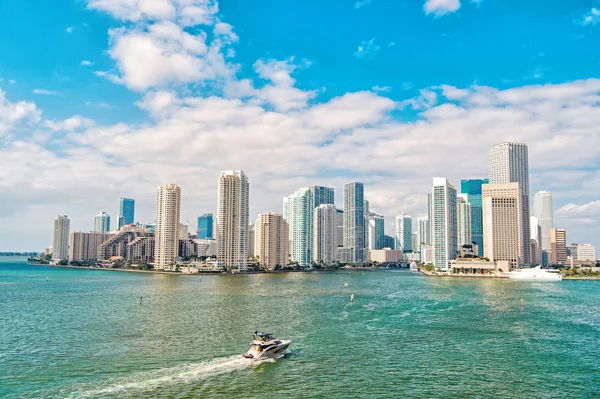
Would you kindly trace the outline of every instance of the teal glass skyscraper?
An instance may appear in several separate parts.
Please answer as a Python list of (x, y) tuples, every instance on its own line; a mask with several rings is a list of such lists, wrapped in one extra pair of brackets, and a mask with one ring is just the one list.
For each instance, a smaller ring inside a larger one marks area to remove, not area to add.
[(119, 198), (119, 212), (118, 227), (119, 229), (124, 225), (134, 224), (135, 200), (130, 198)]
[(197, 221), (198, 237), (200, 239), (214, 239), (213, 230), (213, 213), (206, 213), (198, 217)]
[(461, 180), (461, 194), (467, 194), (467, 199), (471, 206), (471, 222), (472, 226), (471, 231), (471, 235), (472, 241), (478, 245), (478, 255), (483, 258), (483, 224), (482, 201), (482, 184), (489, 184), (489, 179), (467, 179), (465, 180)]

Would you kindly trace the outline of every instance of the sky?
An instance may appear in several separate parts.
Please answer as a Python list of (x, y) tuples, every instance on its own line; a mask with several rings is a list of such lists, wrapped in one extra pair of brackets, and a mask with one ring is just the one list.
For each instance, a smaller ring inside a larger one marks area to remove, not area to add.
[(343, 183), (362, 181), (372, 210), (386, 216), (386, 234), (393, 234), (394, 216), (405, 212), (416, 218), (426, 215), (427, 194), (434, 176), (446, 177), (460, 190), (460, 179), (487, 177), (489, 146), (508, 140), (528, 143), (531, 194), (544, 189), (554, 194), (555, 226), (566, 228), (568, 242), (600, 244), (600, 2), (588, 0), (252, 0), (56, 0), (0, 1), (0, 251), (39, 251), (52, 244), (53, 220), (61, 213), (71, 218), (71, 230), (91, 230), (94, 214), (106, 210), (116, 224), (119, 196), (136, 199), (136, 222), (154, 221), (156, 187), (171, 182), (182, 187), (182, 222), (194, 226), (197, 215), (216, 211), (217, 181), (221, 170), (244, 170), (250, 181), (251, 221), (262, 211), (282, 212), (282, 199), (298, 188), (313, 184), (335, 187), (337, 205), (342, 205)]

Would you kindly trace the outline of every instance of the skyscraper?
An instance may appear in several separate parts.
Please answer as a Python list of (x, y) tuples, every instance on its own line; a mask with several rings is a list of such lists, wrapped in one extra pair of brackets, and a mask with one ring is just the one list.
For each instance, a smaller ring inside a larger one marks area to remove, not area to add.
[(198, 239), (214, 239), (213, 230), (213, 213), (206, 213), (197, 217), (197, 231)]
[(119, 207), (118, 230), (125, 225), (127, 225), (135, 223), (134, 217), (135, 209), (135, 200), (130, 198), (119, 198)]
[(94, 227), (93, 231), (99, 233), (108, 233), (110, 230), (110, 216), (105, 212), (100, 212), (94, 216)]
[(413, 251), (412, 244), (412, 219), (410, 215), (403, 214), (396, 216), (396, 249), (399, 249), (403, 251), (403, 253)]
[(521, 225), (521, 230), (520, 237), (527, 239), (527, 245), (524, 246), (523, 257), (523, 263), (530, 264), (531, 258), (529, 240), (531, 235), (530, 230), (529, 174), (528, 161), (528, 149), (527, 145), (523, 143), (506, 142), (495, 145), (490, 148), (489, 171), (489, 180), (491, 184), (517, 182), (520, 186), (520, 191), (522, 196), (521, 205), (521, 210), (522, 214), (520, 219)]
[(255, 245), (254, 252), (258, 259), (259, 263), (270, 270), (274, 270), (277, 267), (283, 267), (287, 265), (289, 251), (288, 226), (281, 214), (275, 214), (271, 212), (259, 214), (254, 226), (255, 232)]
[(336, 224), (337, 210), (334, 204), (322, 204), (315, 208), (314, 217), (314, 261), (320, 263), (331, 264), (336, 261), (337, 248), (336, 243), (336, 232), (337, 228)]
[(483, 239), (483, 227), (482, 204), (482, 184), (489, 184), (489, 179), (468, 179), (466, 180), (461, 180), (461, 194), (466, 194), (471, 208), (471, 241), (476, 243), (478, 247), (478, 256), (483, 257), (484, 244)]
[(531, 241), (531, 263), (534, 265), (540, 265), (542, 262), (541, 254), (542, 252), (541, 247), (542, 235), (542, 231), (539, 219), (535, 216), (531, 216), (530, 219)]
[(372, 212), (370, 212), (370, 216), (368, 220), (368, 250), (376, 250), (383, 249), (385, 244), (384, 231), (384, 227), (385, 223), (384, 218), (382, 215)]
[(181, 193), (180, 186), (175, 184), (168, 184), (158, 188), (156, 196), (156, 221), (154, 266), (156, 270), (162, 270), (175, 271), (175, 266), (174, 262), (177, 260), (179, 248), (180, 215)]
[(323, 204), (334, 204), (334, 189), (315, 185), (298, 189), (296, 192), (284, 199), (284, 217), (289, 226), (291, 246), (290, 250), (291, 252), (292, 260), (297, 262), (303, 266), (311, 265), (314, 259), (313, 249), (314, 243), (314, 216), (315, 208)]
[(472, 245), (472, 239), (471, 206), (467, 199), (469, 195), (465, 194), (458, 194), (457, 197), (457, 241), (458, 247), (465, 245)]
[(566, 230), (559, 228), (553, 228), (550, 230), (551, 248), (551, 264), (558, 265), (564, 265), (567, 260), (567, 252), (566, 245), (567, 241), (566, 234)]
[(344, 185), (344, 247), (350, 249), (351, 257), (351, 263), (356, 263), (360, 264), (365, 262), (365, 235), (364, 191), (364, 187), (363, 183), (353, 182)]
[(541, 191), (534, 194), (533, 211), (533, 216), (538, 217), (542, 233), (541, 241), (540, 245), (542, 250), (551, 250), (550, 239), (550, 231), (553, 227), (553, 212), (552, 193), (547, 191)]
[(431, 237), (430, 222), (428, 217), (417, 218), (419, 224), (418, 229), (419, 237), (419, 241), (418, 243), (419, 247), (424, 244), (425, 245), (431, 245)]
[(219, 179), (217, 225), (217, 265), (229, 271), (235, 268), (244, 271), (247, 265), (249, 238), (249, 181), (243, 171), (231, 171), (222, 171)]
[(530, 253), (530, 235), (523, 237), (522, 223), (520, 219), (523, 214), (522, 209), (522, 201), (523, 197), (520, 191), (520, 183), (507, 183), (487, 184), (482, 186), (483, 208), (484, 243), (484, 255), (492, 261), (509, 261), (512, 266), (519, 266), (523, 261), (526, 248)]
[(111, 238), (111, 234), (92, 232), (71, 232), (70, 236), (69, 259), (77, 261), (84, 260), (97, 260), (97, 251), (99, 246), (110, 238)]
[(335, 242), (336, 247), (343, 247), (344, 243), (344, 225), (343, 210), (341, 209), (337, 209), (336, 212), (336, 217), (335, 221), (336, 227), (336, 235)]
[(59, 215), (54, 221), (53, 240), (53, 247), (52, 260), (64, 260), (68, 259), (69, 253), (69, 239), (70, 221), (66, 215), (63, 216)]
[(448, 272), (450, 265), (450, 261), (456, 258), (457, 246), (457, 237), (456, 233), (457, 223), (457, 219), (456, 204), (457, 196), (455, 188), (448, 182), (446, 178), (436, 177), (433, 180), (433, 185), (430, 199), (431, 207), (430, 214), (431, 232), (433, 251), (433, 257), (435, 269), (444, 272)]

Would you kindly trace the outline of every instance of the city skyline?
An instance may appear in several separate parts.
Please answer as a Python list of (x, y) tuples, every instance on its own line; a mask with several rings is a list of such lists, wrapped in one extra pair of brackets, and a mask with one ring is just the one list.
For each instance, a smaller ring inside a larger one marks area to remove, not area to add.
[[(151, 221), (154, 205), (146, 194), (165, 182), (174, 181), (188, 189), (182, 210), (183, 220), (194, 220), (198, 212), (216, 212), (210, 178), (226, 168), (243, 169), (257, 182), (249, 219), (266, 210), (278, 211), (280, 197), (299, 188), (315, 184), (337, 188), (336, 205), (342, 206), (340, 187), (350, 181), (364, 181), (371, 208), (384, 214), (388, 233), (394, 216), (403, 212), (422, 218), (430, 176), (445, 176), (458, 190), (460, 180), (487, 176), (486, 158), (489, 146), (506, 140), (529, 143), (530, 194), (543, 190), (554, 193), (555, 225), (565, 227), (574, 241), (600, 243), (600, 200), (596, 191), (600, 154), (597, 106), (600, 89), (591, 48), (600, 35), (587, 20), (592, 6), (576, 2), (559, 2), (549, 9), (534, 1), (520, 6), (546, 24), (526, 27), (532, 44), (524, 48), (521, 35), (508, 29), (489, 30), (483, 39), (467, 21), (521, 27), (519, 17), (493, 1), (461, 2), (459, 9), (426, 11), (420, 2), (374, 1), (356, 10), (354, 4), (307, 2), (270, 5), (280, 27), (277, 35), (248, 16), (263, 20), (256, 9), (240, 1), (195, 3), (207, 21), (184, 21), (160, 10), (145, 12), (139, 2), (83, 0), (79, 2), (60, 0), (48, 13), (61, 9), (61, 18), (46, 18), (32, 29), (3, 15), (0, 30), (14, 39), (2, 43), (3, 63), (0, 67), (0, 133), (3, 139), (0, 155), (2, 202), (0, 217), (0, 250), (28, 250), (49, 245), (50, 225), (36, 226), (49, 215), (68, 213), (76, 230), (88, 230), (90, 216), (105, 209), (117, 224), (116, 197), (136, 198), (136, 221)], [(312, 7), (335, 19), (338, 31), (334, 36), (321, 24), (300, 39), (299, 34), (310, 20), (303, 9)], [(148, 63), (130, 55), (129, 44), (151, 43), (157, 51)], [(410, 44), (393, 27), (400, 25), (418, 33)], [(31, 15), (25, 1), (12, 4), (17, 15)], [(169, 61), (174, 54), (188, 61), (181, 69)], [(500, 40), (508, 45), (492, 49), (486, 43)], [(46, 52), (39, 52), (40, 38), (49, 41)], [(173, 28), (173, 37), (164, 38), (166, 24)], [(565, 156), (564, 147), (582, 148)], [(433, 67), (452, 58), (447, 68)], [(177, 9), (182, 2), (164, 1)], [(120, 33), (108, 41), (109, 31)], [(46, 162), (29, 162), (33, 156)], [(212, 49), (211, 58), (201, 49)]]

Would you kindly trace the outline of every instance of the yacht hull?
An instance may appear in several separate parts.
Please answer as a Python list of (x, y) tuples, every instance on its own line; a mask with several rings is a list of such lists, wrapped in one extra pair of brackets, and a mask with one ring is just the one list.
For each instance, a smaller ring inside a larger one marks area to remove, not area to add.
[(267, 347), (260, 351), (253, 349), (249, 350), (243, 357), (253, 360), (274, 359), (280, 358), (284, 356), (288, 347), (291, 342), (290, 340), (281, 340), (279, 344)]

